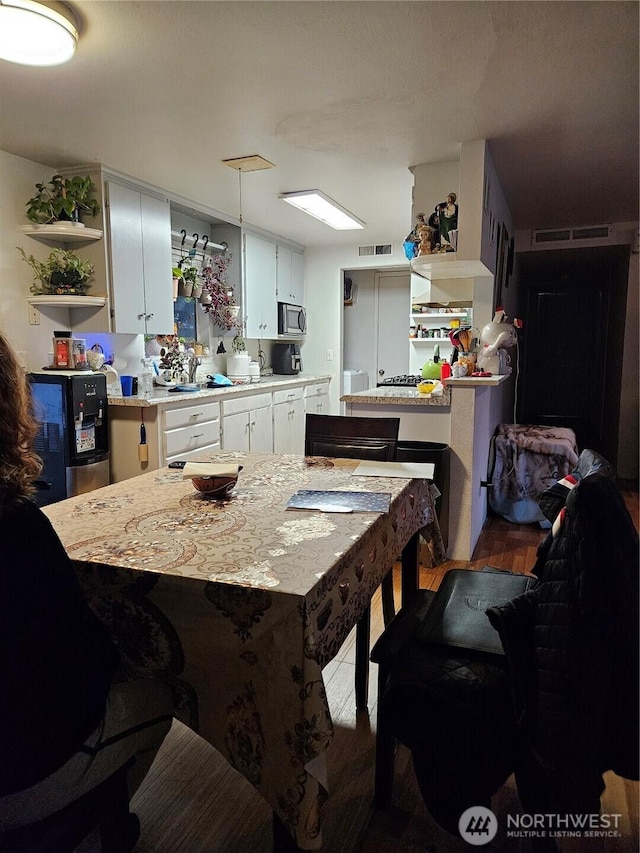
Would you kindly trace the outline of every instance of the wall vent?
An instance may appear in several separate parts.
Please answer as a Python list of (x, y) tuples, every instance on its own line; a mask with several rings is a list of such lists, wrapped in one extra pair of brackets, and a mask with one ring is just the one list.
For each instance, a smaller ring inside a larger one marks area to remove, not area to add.
[(607, 225), (596, 226), (576, 228), (555, 229), (537, 230), (532, 232), (532, 245), (539, 245), (545, 243), (559, 242), (570, 243), (574, 241), (582, 241), (596, 239), (606, 239), (610, 237), (611, 231), (611, 226)]
[(359, 256), (392, 255), (392, 244), (377, 244), (379, 245), (359, 246)]

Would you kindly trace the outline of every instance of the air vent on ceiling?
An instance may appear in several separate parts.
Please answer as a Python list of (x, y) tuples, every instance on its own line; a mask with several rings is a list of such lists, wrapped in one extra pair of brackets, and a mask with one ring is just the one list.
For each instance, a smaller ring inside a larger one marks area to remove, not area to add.
[(537, 230), (532, 232), (532, 245), (538, 245), (544, 243), (581, 241), (595, 239), (609, 238), (612, 228), (608, 225), (602, 225), (600, 226), (574, 228)]
[(359, 246), (359, 256), (392, 255), (392, 244), (377, 244), (379, 245)]
[(275, 165), (259, 155), (251, 155), (243, 157), (227, 159), (221, 161), (226, 165), (239, 171), (246, 172), (261, 170), (274, 168)]

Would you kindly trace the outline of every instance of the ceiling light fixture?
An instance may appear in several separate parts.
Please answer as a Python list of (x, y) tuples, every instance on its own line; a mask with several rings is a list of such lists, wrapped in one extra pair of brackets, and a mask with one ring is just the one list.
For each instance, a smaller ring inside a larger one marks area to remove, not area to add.
[(66, 15), (33, 0), (0, 0), (0, 59), (20, 64), (36, 66), (48, 66), (60, 64), (69, 60), (74, 54), (78, 38), (77, 26), (72, 22), (70, 10)]
[(308, 190), (279, 194), (278, 198), (302, 210), (317, 219), (337, 230), (363, 229), (367, 224), (318, 190)]

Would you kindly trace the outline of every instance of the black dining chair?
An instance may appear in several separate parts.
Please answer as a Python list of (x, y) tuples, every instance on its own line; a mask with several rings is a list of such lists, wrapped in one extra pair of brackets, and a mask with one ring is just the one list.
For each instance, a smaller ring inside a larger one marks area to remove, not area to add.
[[(384, 461), (395, 461), (396, 455), (400, 418), (376, 418), (307, 414), (305, 426), (305, 455), (326, 457)], [(366, 709), (368, 700), (369, 658), (370, 650), (370, 622), (371, 610), (369, 605), (358, 622), (356, 629), (356, 646), (355, 679), (356, 705), (357, 710)], [(392, 566), (383, 578), (381, 586), (384, 623), (388, 625), (395, 613)]]
[(499, 638), (501, 654), (487, 654), (483, 645), (440, 644), (424, 629), (436, 607), (438, 593), (422, 589), (406, 608), (402, 608), (375, 645), (370, 658), (379, 665), (379, 685), (374, 806), (381, 809), (390, 806), (395, 748), (399, 741), (410, 749), (419, 790), (432, 817), (451, 834), (458, 834), (459, 817), (469, 806), (485, 805), (513, 772), (524, 813), (598, 813), (604, 771), (635, 780), (640, 776), (638, 735), (639, 651), (638, 636), (638, 534), (609, 464), (593, 451), (584, 450), (573, 472), (549, 488), (538, 501), (552, 528), (538, 550), (536, 564), (530, 569), (538, 583), (512, 601), (503, 599), (494, 580), (509, 574), (489, 567), (484, 568), (485, 598), (465, 601), (465, 606), (482, 612)]
[(0, 832), (0, 853), (71, 853), (95, 831), (99, 829), (100, 853), (132, 853), (140, 834), (140, 825), (137, 816), (129, 811), (129, 799), (127, 781), (129, 762), (96, 787), (61, 810), (38, 822), (15, 829)]

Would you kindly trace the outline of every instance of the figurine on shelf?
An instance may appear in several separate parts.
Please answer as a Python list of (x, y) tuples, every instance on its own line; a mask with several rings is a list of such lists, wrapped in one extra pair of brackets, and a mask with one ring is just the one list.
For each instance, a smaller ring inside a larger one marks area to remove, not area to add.
[(416, 224), (403, 243), (405, 254), (408, 260), (412, 260), (418, 253), (418, 247), (420, 242), (420, 238), (418, 234), (418, 229), (426, 225), (424, 213), (418, 213), (416, 220)]
[(419, 256), (430, 255), (434, 249), (434, 230), (431, 226), (424, 224), (417, 226), (416, 230), (418, 239), (417, 254)]
[(442, 211), (446, 206), (446, 202), (440, 202), (435, 208), (428, 221), (428, 225), (433, 228), (434, 232), (433, 237), (434, 246), (437, 247), (440, 245), (440, 215)]
[(455, 251), (457, 247), (458, 211), (457, 198), (456, 193), (450, 193), (447, 197), (446, 203), (440, 203), (441, 210), (439, 215), (440, 239), (441, 245), (448, 251)]

